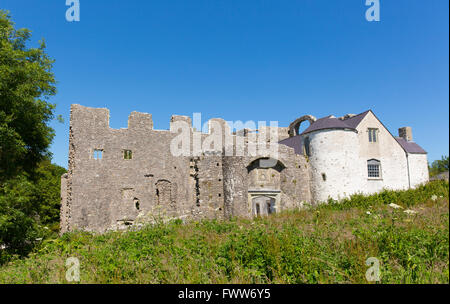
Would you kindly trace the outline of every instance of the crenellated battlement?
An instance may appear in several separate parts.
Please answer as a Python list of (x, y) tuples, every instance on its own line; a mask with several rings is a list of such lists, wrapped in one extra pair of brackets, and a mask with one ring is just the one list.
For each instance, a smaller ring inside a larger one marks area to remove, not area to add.
[[(106, 108), (96, 108), (88, 107), (77, 104), (71, 105), (71, 127), (76, 130), (79, 129), (87, 133), (91, 131), (95, 133), (101, 130), (117, 130), (110, 127), (110, 111)], [(192, 132), (194, 129), (191, 117), (183, 115), (172, 115), (170, 119), (170, 125), (169, 130), (160, 130), (154, 129), (152, 114), (133, 111), (128, 117), (128, 128), (122, 128), (119, 130), (144, 131), (158, 131), (158, 132), (171, 130), (173, 126), (180, 122), (186, 122), (185, 126), (189, 126)], [(207, 133), (203, 130), (194, 130), (203, 134), (210, 134), (214, 128), (220, 127), (224, 135), (226, 134), (247, 137), (253, 133), (264, 133), (269, 134), (274, 131), (278, 132), (280, 140), (289, 137), (287, 127), (275, 127), (265, 126), (260, 129), (254, 129), (250, 130), (246, 128), (236, 131), (231, 130), (230, 126), (227, 121), (221, 118), (211, 118), (205, 123), (208, 127)], [(246, 125), (242, 124), (243, 128)]]
[[(85, 129), (87, 128), (92, 130), (105, 129), (112, 129), (109, 124), (110, 118), (110, 113), (109, 109), (103, 108), (95, 108), (82, 106), (74, 103), (71, 107), (71, 126), (75, 128), (79, 127)], [(137, 112), (133, 112), (129, 115), (128, 122), (128, 129), (133, 130), (153, 130), (153, 125), (152, 114)]]
[(129, 115), (128, 124), (128, 129), (139, 130), (144, 130), (148, 131), (153, 130), (153, 125), (152, 114), (137, 112), (133, 112)]
[(101, 129), (105, 129), (109, 128), (109, 121), (110, 113), (108, 109), (104, 108), (93, 108), (82, 106), (74, 103), (71, 107), (71, 127), (76, 129), (77, 128)]

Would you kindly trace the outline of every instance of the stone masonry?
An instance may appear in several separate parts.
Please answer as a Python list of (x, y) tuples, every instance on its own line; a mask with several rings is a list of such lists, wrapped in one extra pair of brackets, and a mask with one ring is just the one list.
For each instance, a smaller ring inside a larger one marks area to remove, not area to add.
[[(411, 128), (401, 129), (399, 138), (394, 138), (375, 117), (371, 111), (356, 115), (349, 114), (338, 119), (331, 116), (318, 120), (309, 114), (296, 120), (287, 128), (274, 128), (268, 127), (258, 130), (243, 129), (233, 133), (223, 119), (211, 119), (209, 133), (201, 133), (192, 127), (191, 118), (186, 116), (172, 116), (170, 130), (154, 130), (151, 114), (134, 112), (129, 116), (128, 129), (112, 129), (109, 125), (109, 110), (72, 105), (69, 140), (69, 160), (68, 173), (62, 176), (61, 189), (61, 233), (79, 229), (98, 232), (125, 228), (159, 220), (179, 219), (183, 221), (192, 220), (263, 216), (289, 209), (301, 208), (305, 203), (315, 204), (330, 198), (341, 198), (357, 192), (372, 193), (388, 187), (390, 182), (396, 190), (411, 187), (426, 181), (425, 173), (426, 152), (413, 142)], [(172, 153), (171, 146), (180, 136), (188, 140), (191, 151), (195, 150), (195, 140), (208, 141), (216, 125), (224, 130), (219, 147), (213, 145), (211, 149), (200, 153), (177, 156)], [(277, 157), (261, 152), (254, 154), (252, 148), (258, 140), (276, 147)], [(366, 129), (377, 130), (380, 137), (379, 142), (367, 144)], [(379, 178), (367, 177), (367, 164), (377, 167), (382, 173)], [(176, 126), (183, 122), (188, 126), (186, 134), (180, 133)], [(300, 124), (307, 121), (311, 126), (299, 135)], [(278, 142), (270, 143), (270, 132), (278, 133)], [(244, 154), (237, 153), (238, 142), (243, 142)]]
[[(109, 127), (109, 110), (89, 108), (72, 104), (71, 113), (68, 173), (62, 177), (61, 233), (78, 229), (103, 232), (109, 229), (116, 229), (130, 226), (143, 219), (147, 221), (162, 219), (223, 219), (233, 216), (252, 217), (256, 211), (252, 205), (254, 198), (262, 202), (258, 211), (261, 215), (297, 207), (311, 200), (308, 170), (308, 164), (304, 156), (296, 154), (292, 148), (280, 144), (279, 157), (276, 168), (259, 168), (258, 160), (265, 157), (251, 156), (226, 156), (221, 153), (203, 153), (198, 156), (173, 156), (170, 150), (170, 144), (178, 134), (169, 130), (153, 130), (152, 115), (134, 112), (129, 116), (128, 128), (117, 130)], [(190, 118), (185, 116), (172, 116), (171, 125), (180, 120), (191, 124)], [(245, 136), (232, 135), (234, 141), (238, 138), (245, 139)], [(196, 130), (190, 128), (190, 138)], [(209, 134), (201, 134), (201, 138), (205, 139)], [(224, 120), (214, 119), (224, 124)]]

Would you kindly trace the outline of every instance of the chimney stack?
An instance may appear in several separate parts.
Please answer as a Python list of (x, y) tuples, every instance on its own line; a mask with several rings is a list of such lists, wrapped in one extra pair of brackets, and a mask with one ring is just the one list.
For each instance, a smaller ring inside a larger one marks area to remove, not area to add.
[(407, 141), (413, 141), (412, 130), (412, 128), (410, 127), (403, 127), (399, 129), (399, 137), (401, 137), (405, 139)]

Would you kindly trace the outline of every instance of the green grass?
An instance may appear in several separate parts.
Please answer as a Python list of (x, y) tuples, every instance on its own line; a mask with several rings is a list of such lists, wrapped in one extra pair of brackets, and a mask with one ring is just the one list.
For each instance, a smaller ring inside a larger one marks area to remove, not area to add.
[[(0, 283), (67, 283), (65, 279), (66, 269), (65, 262), (68, 257), (79, 257), (81, 268), (81, 283), (367, 283), (365, 276), (368, 267), (365, 263), (368, 257), (377, 257), (381, 263), (381, 283), (449, 283), (449, 183), (439, 181), (408, 191), (387, 191), (368, 197), (357, 195), (338, 204), (332, 201), (328, 204), (306, 210), (284, 212), (270, 217), (255, 220), (235, 219), (231, 221), (206, 221), (183, 224), (179, 222), (149, 226), (139, 231), (115, 232), (99, 235), (80, 232), (67, 234), (60, 238), (45, 240), (26, 258), (14, 260), (0, 268)], [(403, 209), (394, 209), (388, 206), (391, 202), (419, 212), (413, 215), (406, 214)], [(438, 196), (436, 200), (430, 199), (434, 195)]]

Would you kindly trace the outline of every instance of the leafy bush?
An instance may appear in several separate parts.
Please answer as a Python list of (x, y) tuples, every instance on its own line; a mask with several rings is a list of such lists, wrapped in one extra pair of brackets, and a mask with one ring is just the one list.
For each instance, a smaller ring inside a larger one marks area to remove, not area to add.
[(339, 201), (331, 199), (329, 199), (326, 205), (321, 206), (325, 208), (332, 208), (336, 210), (342, 210), (357, 207), (363, 207), (367, 208), (372, 206), (376, 206), (382, 204), (387, 205), (392, 204), (401, 204), (407, 207), (412, 207), (416, 205), (430, 200), (433, 195), (445, 197), (448, 197), (449, 193), (449, 183), (445, 181), (433, 181), (426, 184), (421, 185), (414, 189), (410, 190), (397, 191), (389, 190), (385, 190), (379, 193), (368, 196), (361, 194), (356, 194)]
[(36, 242), (36, 239), (40, 239), (53, 233), (54, 234), (58, 233), (59, 229), (60, 189), (60, 177), (66, 170), (63, 168), (52, 164), (48, 161), (44, 161), (39, 166), (36, 172), (32, 178), (27, 175), (20, 175), (5, 182), (0, 187), (0, 246), (5, 246), (5, 250), (0, 250), (0, 264), (8, 260), (13, 255), (19, 255), (24, 256), (32, 249)]
[(442, 156), (441, 160), (436, 160), (432, 162), (431, 166), (429, 166), (430, 177), (432, 177), (444, 172), (448, 172), (449, 170), (449, 157), (447, 156)]

